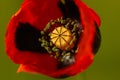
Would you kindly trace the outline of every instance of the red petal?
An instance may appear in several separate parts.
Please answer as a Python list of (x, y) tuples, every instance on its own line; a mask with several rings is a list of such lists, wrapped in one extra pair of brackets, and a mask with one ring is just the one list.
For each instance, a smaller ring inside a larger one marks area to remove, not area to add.
[(57, 19), (57, 18), (62, 16), (62, 13), (60, 11), (58, 6), (57, 5), (57, 1), (55, 0), (49, 1), (51, 0), (25, 0), (25, 1), (21, 7), (21, 9), (20, 13), (16, 16), (20, 18), (17, 19), (22, 19), (19, 21), (26, 22), (30, 22), (31, 24), (32, 25), (41, 30), (42, 30), (51, 19)]
[(44, 65), (45, 64), (38, 65), (40, 64), (34, 64), (36, 65), (32, 64), (34, 65), (30, 64), (21, 64), (18, 70), (18, 72), (25, 72), (36, 73), (34, 74), (39, 73), (40, 73), (53, 77), (60, 77), (65, 75), (70, 76), (72, 76), (81, 72), (84, 70), (92, 63), (93, 59), (93, 55), (91, 54), (87, 55), (85, 55), (80, 58), (79, 61), (78, 61), (73, 65), (63, 69), (57, 70), (52, 70), (48, 69), (48, 64)]
[(100, 17), (93, 11), (93, 10), (89, 8), (90, 10), (91, 15), (94, 19), (96, 22), (99, 28), (101, 23)]
[(24, 22), (22, 23), (28, 22), (37, 28), (41, 30), (42, 29), (43, 29), (48, 22), (52, 19), (57, 19), (57, 18), (62, 16), (60, 11), (59, 10), (57, 5), (57, 1), (56, 0), (52, 0), (54, 1), (52, 2), (49, 0), (43, 0), (42, 3), (38, 1), (42, 1), (40, 0), (26, 0), (23, 4), (18, 12), (14, 15), (13, 16), (8, 26), (6, 35), (5, 39), (6, 43), (6, 50), (10, 58), (16, 63), (26, 63), (30, 62), (32, 63), (34, 59), (38, 59), (37, 60), (41, 57), (39, 57), (40, 54), (29, 52), (26, 51), (26, 52), (21, 51), (17, 49), (14, 41), (16, 29), (19, 23), (20, 22)]

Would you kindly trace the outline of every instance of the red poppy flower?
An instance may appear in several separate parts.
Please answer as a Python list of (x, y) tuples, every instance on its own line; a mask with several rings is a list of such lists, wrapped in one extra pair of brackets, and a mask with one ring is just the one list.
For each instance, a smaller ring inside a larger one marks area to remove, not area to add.
[(72, 76), (81, 72), (87, 68), (93, 61), (94, 56), (95, 54), (98, 50), (100, 43), (101, 39), (99, 30), (100, 22), (99, 16), (91, 9), (87, 6), (80, 0), (29, 0), (25, 0), (18, 12), (14, 15), (13, 15), (7, 28), (7, 30), (5, 38), (6, 47), (6, 51), (11, 60), (15, 63), (20, 65), (18, 72), (21, 72), (40, 73), (53, 77), (57, 78), (62, 77)]

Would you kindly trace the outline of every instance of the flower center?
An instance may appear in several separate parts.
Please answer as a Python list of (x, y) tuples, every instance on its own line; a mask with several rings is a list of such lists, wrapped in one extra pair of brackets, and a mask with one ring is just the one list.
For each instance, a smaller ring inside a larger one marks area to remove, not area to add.
[(69, 50), (74, 47), (73, 44), (74, 46), (73, 40), (73, 36), (69, 29), (68, 29), (63, 26), (59, 27), (58, 27), (53, 30), (50, 36), (51, 40), (52, 43), (58, 48), (62, 50)]
[(55, 58), (63, 64), (68, 65), (73, 64), (75, 61), (74, 56), (76, 52), (77, 48), (77, 45), (80, 40), (80, 35), (83, 30), (81, 25), (80, 24), (77, 20), (74, 20), (70, 18), (60, 18), (56, 20), (51, 20), (46, 26), (42, 32), (41, 30), (41, 34), (42, 36), (43, 37), (39, 38), (39, 42), (40, 42), (42, 47), (53, 57)]

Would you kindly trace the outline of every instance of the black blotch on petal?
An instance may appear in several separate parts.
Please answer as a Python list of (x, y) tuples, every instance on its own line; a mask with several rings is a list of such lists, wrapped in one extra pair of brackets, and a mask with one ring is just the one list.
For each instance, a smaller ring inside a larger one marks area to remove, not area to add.
[(96, 33), (94, 38), (93, 45), (92, 44), (94, 54), (96, 54), (97, 53), (101, 43), (101, 36), (99, 28), (96, 22), (95, 23)]
[(61, 0), (58, 2), (58, 5), (63, 14), (63, 16), (66, 18), (70, 18), (75, 19), (79, 21), (80, 21), (80, 14), (79, 10), (74, 1), (75, 0), (64, 0), (65, 3), (61, 2), (63, 1)]
[(41, 43), (37, 40), (41, 37), (40, 31), (35, 28), (33, 27), (35, 26), (33, 26), (28, 23), (19, 23), (19, 24), (16, 30), (15, 35), (15, 40), (16, 46), (19, 50), (26, 51), (41, 52), (45, 52), (45, 49), (41, 47)]

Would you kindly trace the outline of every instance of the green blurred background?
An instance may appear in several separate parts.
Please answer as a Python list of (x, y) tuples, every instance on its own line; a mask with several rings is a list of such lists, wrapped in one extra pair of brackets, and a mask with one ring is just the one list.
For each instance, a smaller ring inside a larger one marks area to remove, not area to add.
[[(98, 53), (95, 57), (94, 63), (84, 72), (76, 76), (65, 79), (63, 80), (120, 80), (120, 23), (120, 0), (84, 0), (84, 2), (85, 2), (98, 13), (101, 18), (102, 22), (100, 30), (101, 30), (102, 39), (102, 43), (100, 49)], [(19, 66), (15, 64), (11, 62), (11, 61), (8, 57), (5, 52), (4, 38), (6, 27), (8, 23), (10, 18), (19, 8), (23, 0), (0, 0), (0, 80), (38, 80), (58, 80), (56, 79), (48, 78), (48, 77), (41, 75), (36, 75), (25, 73), (23, 73), (17, 74), (16, 71), (18, 67)]]

